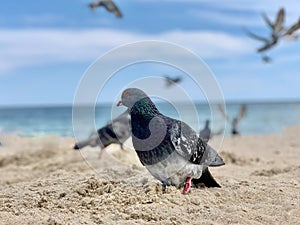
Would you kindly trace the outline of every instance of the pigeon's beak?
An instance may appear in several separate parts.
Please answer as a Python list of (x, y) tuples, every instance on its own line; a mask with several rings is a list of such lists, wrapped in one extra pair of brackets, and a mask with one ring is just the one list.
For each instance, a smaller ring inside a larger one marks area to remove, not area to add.
[(123, 104), (124, 103), (120, 100), (117, 104), (117, 106), (122, 106)]

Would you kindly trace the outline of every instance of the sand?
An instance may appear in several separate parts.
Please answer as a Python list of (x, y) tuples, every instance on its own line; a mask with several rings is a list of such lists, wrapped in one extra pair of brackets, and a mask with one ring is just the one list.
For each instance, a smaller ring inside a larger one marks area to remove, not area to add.
[[(191, 192), (186, 195), (182, 195), (180, 190), (173, 187), (168, 188), (167, 194), (162, 194), (160, 185), (141, 165), (135, 156), (135, 152), (129, 149), (122, 150), (116, 145), (112, 145), (107, 148), (101, 159), (98, 159), (99, 148), (85, 148), (82, 152), (72, 150), (73, 139), (53, 136), (26, 138), (13, 135), (2, 136), (0, 141), (4, 144), (0, 148), (0, 224), (300, 224), (300, 127), (294, 127), (285, 130), (280, 134), (260, 136), (253, 136), (225, 137), (219, 152), (223, 157), (227, 165), (217, 168), (211, 168), (211, 172), (223, 188), (192, 188)], [(220, 137), (216, 137), (211, 141), (212, 145), (221, 141)], [(126, 146), (130, 148), (130, 140)]]

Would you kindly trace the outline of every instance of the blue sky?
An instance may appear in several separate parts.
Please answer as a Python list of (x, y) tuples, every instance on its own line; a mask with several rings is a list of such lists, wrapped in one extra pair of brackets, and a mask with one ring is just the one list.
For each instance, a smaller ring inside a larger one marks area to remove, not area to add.
[[(87, 8), (88, 0), (28, 0), (20, 4), (19, 0), (0, 1), (0, 105), (71, 104), (80, 81), (88, 66), (97, 58), (113, 48), (132, 42), (147, 40), (155, 40), (168, 41), (190, 49), (204, 60), (216, 76), (226, 100), (263, 100), (300, 99), (299, 83), (300, 42), (283, 41), (267, 54), (274, 60), (272, 64), (262, 64), (260, 56), (255, 53), (255, 48), (259, 47), (260, 43), (250, 39), (243, 33), (243, 26), (258, 34), (268, 35), (268, 31), (261, 17), (260, 12), (264, 11), (273, 19), (279, 8), (284, 5), (286, 12), (286, 26), (294, 23), (300, 16), (300, 4), (298, 0), (245, 0), (241, 1), (235, 0), (222, 1), (210, 0), (114, 0), (124, 15), (123, 19), (118, 19), (101, 8), (92, 12)], [(143, 68), (127, 70), (137, 74), (143, 70), (143, 75), (157, 75), (174, 72), (174, 76), (179, 74), (172, 70), (168, 71), (161, 67), (150, 69), (148, 64)], [(189, 79), (184, 79), (182, 86), (186, 88), (193, 87)], [(109, 90), (104, 95), (105, 101), (115, 100), (115, 96), (109, 96)], [(119, 78), (123, 82), (130, 81), (125, 72)], [(196, 95), (191, 97), (198, 100)]]

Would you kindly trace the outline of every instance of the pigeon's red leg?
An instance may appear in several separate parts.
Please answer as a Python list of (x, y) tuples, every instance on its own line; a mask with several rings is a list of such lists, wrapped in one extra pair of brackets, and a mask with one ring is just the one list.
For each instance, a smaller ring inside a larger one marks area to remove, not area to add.
[(98, 155), (98, 159), (101, 159), (104, 152), (104, 149), (100, 149), (100, 151)]
[(186, 194), (190, 191), (191, 187), (191, 177), (187, 177), (184, 185), (184, 190), (183, 188), (182, 194)]

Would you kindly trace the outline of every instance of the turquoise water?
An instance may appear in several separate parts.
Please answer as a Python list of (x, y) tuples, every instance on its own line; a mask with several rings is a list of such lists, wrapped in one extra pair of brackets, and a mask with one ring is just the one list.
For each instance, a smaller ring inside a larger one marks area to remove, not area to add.
[[(44, 135), (53, 134), (61, 136), (73, 137), (72, 118), (72, 106), (51, 107), (20, 107), (0, 108), (0, 133), (16, 133), (23, 136)], [(247, 107), (247, 113), (243, 120), (240, 122), (239, 129), (242, 134), (263, 134), (280, 132), (285, 127), (293, 125), (300, 125), (300, 103), (246, 103)], [(169, 105), (161, 102), (158, 107), (163, 113), (169, 116), (182, 119), (195, 129), (198, 130), (202, 127), (206, 119), (211, 119), (210, 107), (206, 104), (197, 104), (196, 107), (198, 116), (192, 116), (191, 109), (187, 108), (183, 105), (180, 108), (180, 113), (177, 113), (175, 109)], [(96, 127), (99, 127), (107, 123), (111, 118), (112, 105), (104, 105), (96, 107), (95, 114)], [(224, 125), (224, 120), (221, 113), (217, 113), (214, 118), (212, 126), (215, 131), (222, 129)], [(226, 105), (227, 114), (231, 118), (237, 115), (241, 104), (232, 103)], [(82, 136), (87, 136), (93, 129), (89, 127), (83, 128)], [(116, 109), (113, 105), (113, 114), (116, 115), (125, 110), (125, 107)], [(230, 126), (227, 122), (226, 131), (227, 135), (230, 131)]]

